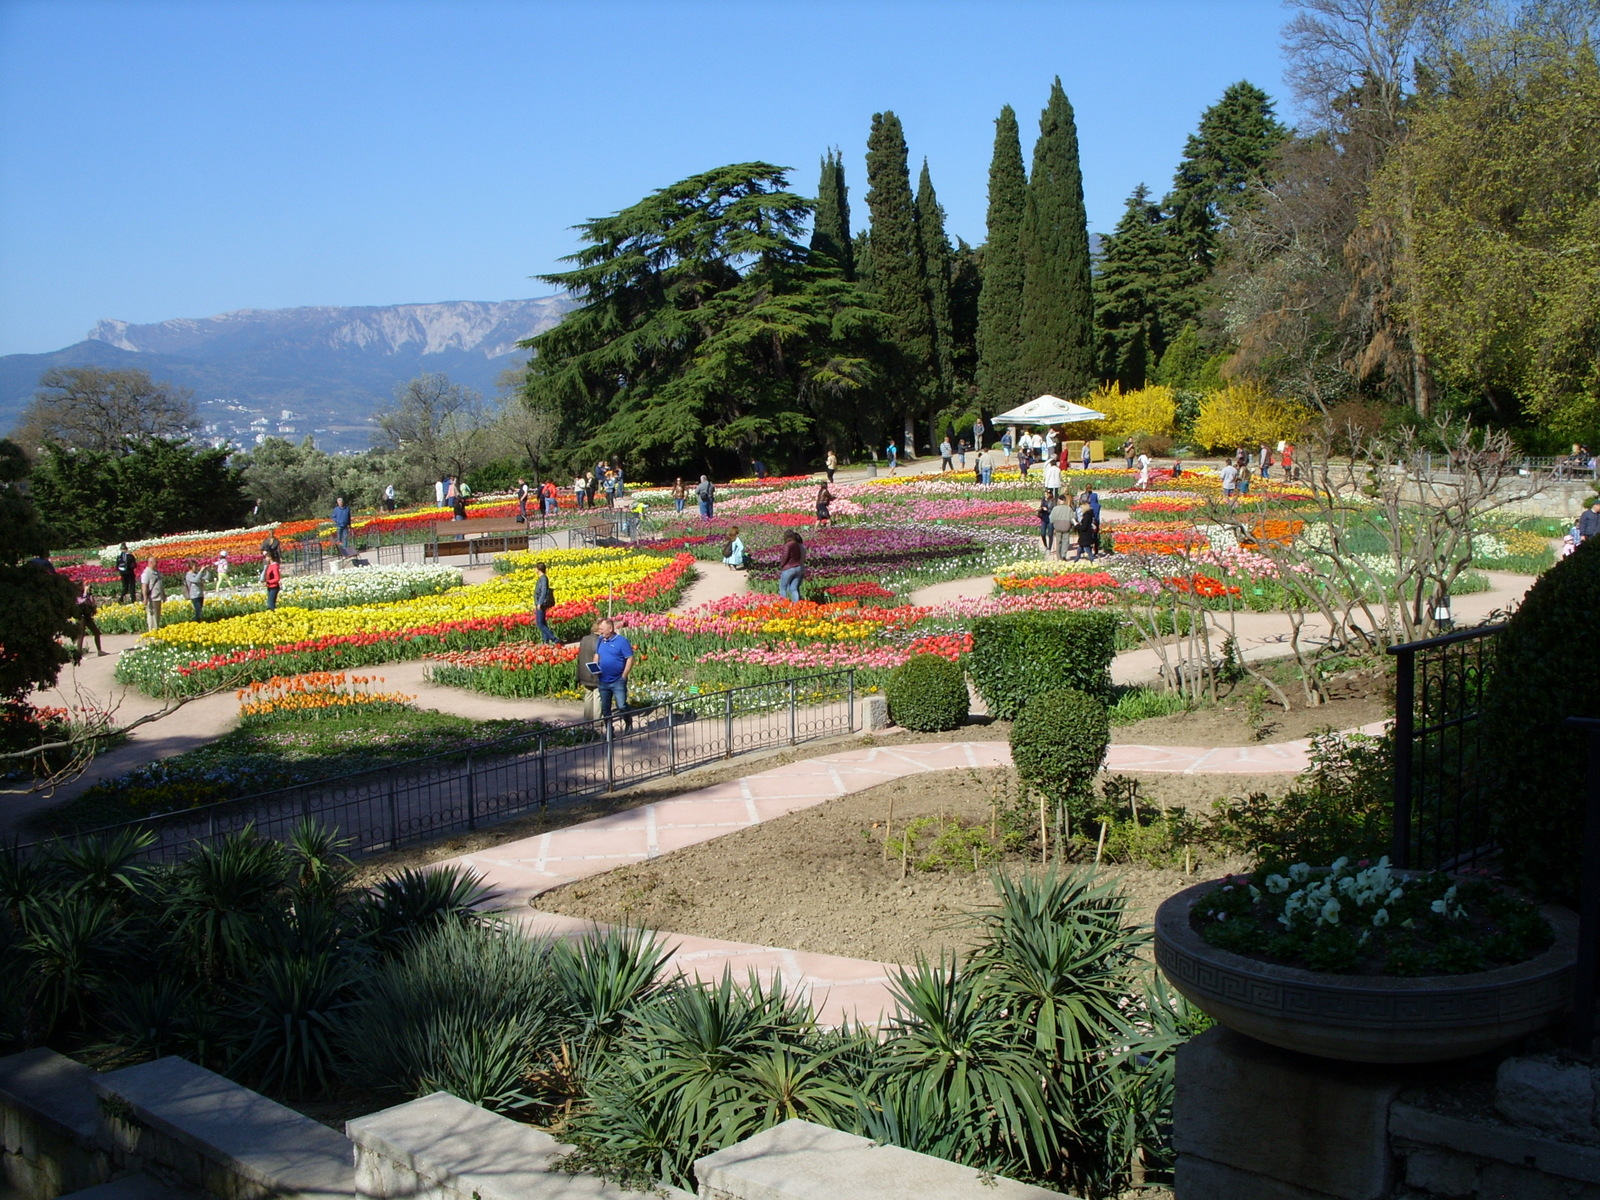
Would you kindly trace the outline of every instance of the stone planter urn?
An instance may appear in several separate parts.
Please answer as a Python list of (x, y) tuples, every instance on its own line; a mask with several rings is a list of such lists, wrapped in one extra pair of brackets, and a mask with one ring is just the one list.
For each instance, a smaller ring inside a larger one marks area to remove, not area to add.
[(1444, 976), (1398, 977), (1326, 974), (1245, 957), (1207, 944), (1191, 926), (1191, 908), (1218, 880), (1187, 888), (1164, 901), (1155, 920), (1155, 955), (1158, 966), (1182, 995), (1225, 1027), (1277, 1047), (1331, 1059), (1377, 1063), (1407, 1063), (1449, 1060), (1493, 1049), (1546, 1027), (1570, 1006), (1575, 969), (1578, 919), (1559, 907), (1541, 909), (1556, 936), (1550, 948), (1528, 962), (1477, 973)]

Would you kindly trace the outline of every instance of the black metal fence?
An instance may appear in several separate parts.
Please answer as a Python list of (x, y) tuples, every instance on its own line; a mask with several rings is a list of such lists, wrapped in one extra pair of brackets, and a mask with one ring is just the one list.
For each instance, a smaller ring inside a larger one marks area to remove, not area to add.
[(87, 831), (95, 835), (138, 826), (156, 835), (142, 857), (167, 863), (184, 859), (197, 842), (212, 842), (252, 825), (260, 835), (282, 841), (305, 818), (314, 818), (350, 839), (352, 856), (370, 855), (464, 831), (470, 831), (746, 752), (850, 732), (855, 723), (855, 673), (846, 671), (813, 674), (686, 698), (628, 712), (629, 727), (618, 730), (619, 718), (584, 722), (334, 778)]
[(1427, 870), (1456, 870), (1479, 862), (1494, 851), (1487, 792), (1492, 783), (1478, 731), (1483, 694), (1495, 667), (1495, 637), (1505, 626), (1496, 625), (1458, 631), (1434, 638), (1392, 646), (1388, 651), (1397, 658), (1396, 698), (1393, 861), (1396, 866)]

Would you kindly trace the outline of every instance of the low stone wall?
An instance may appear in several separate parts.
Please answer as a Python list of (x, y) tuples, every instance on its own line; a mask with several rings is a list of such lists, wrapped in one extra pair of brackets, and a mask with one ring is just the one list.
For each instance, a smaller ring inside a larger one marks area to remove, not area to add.
[(92, 1083), (95, 1073), (78, 1063), (47, 1049), (36, 1049), (0, 1059), (0, 1192), (28, 1200), (53, 1200), (58, 1196), (106, 1182), (115, 1172), (109, 1148), (100, 1144), (102, 1118)]
[(1175, 1192), (1180, 1200), (1600, 1200), (1600, 1125), (1595, 1120), (1600, 1077), (1592, 1067), (1553, 1056), (1512, 1056), (1450, 1064), (1386, 1067), (1341, 1063), (1280, 1050), (1216, 1027), (1178, 1051), (1173, 1143), (1178, 1155)]

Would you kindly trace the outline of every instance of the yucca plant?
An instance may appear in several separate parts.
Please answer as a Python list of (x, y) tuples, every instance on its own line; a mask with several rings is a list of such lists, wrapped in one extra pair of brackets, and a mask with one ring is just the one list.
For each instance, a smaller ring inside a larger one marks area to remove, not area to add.
[(551, 965), (565, 1005), (574, 1022), (573, 1038), (579, 1052), (580, 1068), (590, 1055), (602, 1051), (635, 1014), (639, 1006), (665, 984), (662, 974), (673, 948), (657, 942), (649, 931), (625, 926), (603, 928), (573, 942), (559, 943), (555, 948)]
[(143, 852), (154, 843), (155, 835), (145, 828), (123, 828), (111, 833), (62, 841), (54, 846), (54, 854), (65, 877), (66, 886), (74, 893), (84, 893), (120, 907), (126, 906), (139, 891), (150, 871), (149, 865), (139, 861)]
[(387, 952), (395, 951), (411, 940), (445, 923), (466, 924), (481, 922), (489, 916), (497, 893), (482, 886), (483, 874), (463, 866), (447, 865), (423, 869), (408, 868), (375, 884), (362, 903), (362, 920), (374, 945)]
[(327, 903), (341, 900), (349, 887), (353, 872), (353, 864), (346, 852), (353, 843), (353, 839), (339, 836), (339, 830), (307, 816), (293, 827), (288, 844), (292, 875), (292, 885), (298, 898), (312, 898)]
[(504, 925), (480, 926), (445, 922), (411, 939), (392, 956), (375, 961), (364, 970), (354, 992), (355, 1002), (341, 1031), (341, 1074), (354, 1085), (411, 1098), (441, 1089), (473, 1102), (497, 1108), (521, 1105), (535, 1063), (557, 1047), (574, 1025), (553, 967), (551, 946)]
[(314, 1087), (326, 1091), (336, 1074), (337, 1042), (345, 1012), (350, 1006), (356, 963), (332, 946), (317, 953), (274, 956), (261, 960), (237, 1017), (238, 1027), (231, 1070), (253, 1079), (268, 1090), (296, 1096), (306, 1095)]
[(86, 1031), (95, 1002), (110, 991), (127, 949), (126, 922), (107, 902), (88, 894), (42, 898), (23, 907), (18, 952), (10, 969), (24, 974), (23, 1040), (36, 1045), (55, 1035), (71, 1036)]
[(20, 920), (22, 908), (44, 897), (57, 895), (65, 887), (65, 874), (52, 846), (24, 853), (16, 839), (0, 842), (0, 911), (9, 914), (13, 920)]
[(288, 876), (288, 857), (280, 844), (259, 837), (249, 826), (213, 846), (198, 842), (191, 857), (173, 871), (168, 922), (204, 979), (215, 981), (225, 973), (243, 974), (256, 958), (258, 932), (269, 913), (281, 912), (286, 902), (282, 892)]
[(1023, 1166), (1027, 1176), (1046, 1176), (1057, 1156), (1058, 1139), (1050, 1111), (1060, 1099), (1019, 1023), (977, 972), (958, 965), (953, 959), (932, 963), (920, 958), (913, 968), (897, 968), (890, 982), (900, 1011), (894, 1016), (868, 1092), (909, 1127), (930, 1130), (938, 1128), (937, 1114), (949, 1114), (967, 1134), (954, 1160), (993, 1170)]
[(156, 978), (124, 983), (114, 988), (106, 998), (104, 1024), (109, 1041), (96, 1049), (120, 1062), (135, 1062), (176, 1054), (208, 1067), (211, 1063), (219, 1033), (219, 1021), (199, 991), (188, 981), (167, 974)]

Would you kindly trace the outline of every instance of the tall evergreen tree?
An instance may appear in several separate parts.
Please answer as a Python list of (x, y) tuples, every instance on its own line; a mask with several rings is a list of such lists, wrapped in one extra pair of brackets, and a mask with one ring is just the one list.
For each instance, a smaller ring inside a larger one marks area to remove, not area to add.
[(934, 326), (927, 285), (927, 268), (909, 176), (906, 145), (900, 120), (892, 111), (874, 114), (868, 141), (867, 167), (872, 286), (881, 310), (891, 317), (891, 335), (899, 351), (888, 375), (894, 387), (893, 403), (898, 414), (907, 421), (936, 397), (937, 369)]
[(969, 245), (958, 237), (952, 259), (950, 298), (952, 337), (952, 367), (954, 378), (954, 400), (969, 405), (978, 398), (976, 379), (978, 363), (977, 338), (980, 302), (983, 288), (983, 250)]
[(1100, 379), (1118, 381), (1126, 389), (1141, 387), (1176, 333), (1165, 321), (1165, 298), (1183, 277), (1184, 264), (1171, 237), (1167, 236), (1160, 206), (1149, 199), (1149, 190), (1141, 183), (1133, 192), (1113, 233), (1102, 240), (1098, 272), (1095, 278), (1096, 354)]
[(846, 280), (855, 280), (854, 252), (850, 232), (849, 208), (842, 156), (837, 151), (829, 151), (822, 163), (810, 250), (813, 264), (831, 266), (840, 271)]
[(1053, 83), (1049, 101), (1040, 118), (1040, 136), (1035, 147), (1022, 226), (1021, 243), (1024, 274), (1021, 332), (1021, 355), (1025, 381), (1031, 391), (1076, 396), (1088, 390), (1094, 377), (1092, 279), (1078, 143), (1073, 111), (1058, 78)]
[(977, 380), (981, 408), (990, 414), (1002, 412), (1028, 399), (1021, 364), (1021, 326), (1023, 278), (1020, 238), (1026, 201), (1027, 183), (1015, 111), (1007, 104), (999, 114), (988, 185), (987, 238), (983, 251), (982, 290), (978, 297)]
[(954, 334), (951, 309), (952, 251), (945, 229), (945, 213), (938, 201), (926, 159), (922, 167), (915, 199), (920, 235), (924, 251), (927, 286), (934, 338), (934, 356), (937, 384), (936, 407), (948, 406), (953, 392), (954, 368)]
[(1229, 86), (1217, 103), (1203, 113), (1196, 133), (1189, 136), (1164, 207), (1172, 220), (1169, 228), (1191, 268), (1191, 285), (1205, 279), (1216, 266), (1221, 231), (1241, 205), (1249, 205), (1251, 189), (1264, 182), (1290, 130), (1276, 119), (1271, 99), (1265, 92), (1244, 80)]

